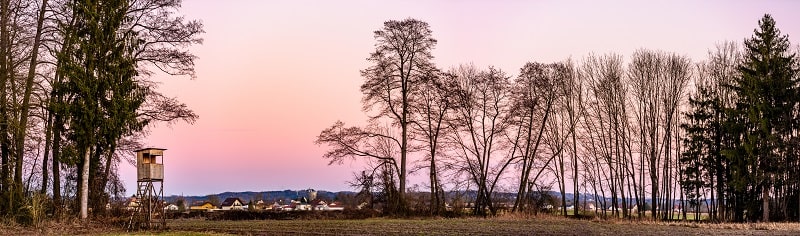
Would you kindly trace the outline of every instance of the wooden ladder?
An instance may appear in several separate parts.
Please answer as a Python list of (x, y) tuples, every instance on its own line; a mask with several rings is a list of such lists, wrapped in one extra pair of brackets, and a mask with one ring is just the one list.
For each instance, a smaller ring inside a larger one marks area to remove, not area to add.
[[(135, 229), (134, 228), (134, 219), (140, 217), (138, 217), (141, 210), (141, 203), (139, 199), (137, 198), (136, 202), (135, 200), (136, 205), (134, 207), (133, 211), (131, 211), (131, 213), (128, 224), (126, 228), (126, 232), (130, 232)], [(136, 224), (140, 224), (139, 219), (135, 219), (137, 220)], [(136, 227), (137, 230), (140, 227)]]

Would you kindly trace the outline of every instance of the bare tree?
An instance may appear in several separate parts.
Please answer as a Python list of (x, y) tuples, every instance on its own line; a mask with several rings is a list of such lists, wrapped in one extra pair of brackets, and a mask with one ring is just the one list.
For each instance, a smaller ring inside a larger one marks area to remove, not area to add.
[[(635, 52), (628, 68), (628, 82), (632, 92), (631, 103), (635, 108), (636, 131), (638, 135), (639, 173), (639, 180), (643, 185), (645, 172), (649, 173), (650, 191), (650, 197), (653, 204), (651, 211), (651, 218), (661, 218), (673, 217), (673, 213), (676, 184), (675, 177), (680, 171), (675, 172), (674, 168), (678, 166), (676, 154), (680, 148), (677, 131), (679, 109), (685, 97), (685, 88), (691, 76), (692, 66), (688, 58), (674, 54), (641, 49)], [(644, 188), (640, 188), (641, 201), (644, 201)], [(644, 214), (640, 206), (639, 217)], [(644, 166), (649, 166), (645, 171)]]
[(340, 164), (347, 159), (365, 158), (372, 170), (367, 174), (360, 177), (367, 176), (372, 180), (377, 173), (379, 178), (376, 185), (380, 184), (384, 193), (384, 201), (389, 202), (388, 209), (392, 212), (400, 212), (404, 210), (401, 196), (399, 195), (399, 191), (394, 183), (398, 178), (396, 175), (400, 170), (399, 162), (397, 156), (399, 152), (397, 148), (400, 142), (398, 138), (391, 134), (389, 128), (376, 125), (371, 125), (364, 129), (356, 127), (345, 127), (343, 122), (338, 121), (333, 126), (322, 131), (315, 142), (317, 145), (327, 145), (332, 148), (326, 152), (323, 157), (329, 160), (329, 164)]
[[(664, 83), (662, 66), (664, 58), (664, 54), (646, 50), (640, 50), (633, 53), (632, 60), (628, 68), (628, 76), (633, 98), (635, 102), (632, 102), (635, 108), (634, 116), (637, 122), (639, 146), (640, 168), (639, 180), (643, 184), (645, 171), (644, 167), (647, 163), (651, 186), (650, 198), (653, 203), (651, 210), (651, 215), (654, 219), (658, 217), (656, 202), (659, 198), (659, 192), (660, 180), (658, 171), (663, 142), (658, 137), (660, 132), (659, 128), (660, 122), (661, 108), (658, 104), (663, 94), (659, 92)], [(641, 217), (643, 213), (643, 207), (639, 207), (638, 215)], [(640, 188), (641, 192), (640, 196), (644, 197), (644, 188)]]
[(677, 181), (673, 167), (677, 166), (678, 160), (676, 153), (680, 153), (680, 143), (675, 140), (679, 137), (678, 130), (681, 101), (685, 100), (685, 89), (692, 75), (692, 63), (687, 57), (674, 54), (667, 55), (664, 66), (665, 75), (664, 80), (665, 84), (662, 87), (662, 97), (661, 104), (663, 112), (664, 128), (664, 148), (665, 152), (663, 174), (663, 194), (666, 198), (664, 202), (663, 209), (670, 209), (670, 214), (669, 218), (673, 219), (674, 198), (674, 191), (677, 187)]
[(35, 171), (33, 166), (38, 160), (29, 159), (32, 149), (26, 148), (25, 141), (31, 138), (28, 132), (39, 125), (38, 120), (29, 118), (32, 114), (29, 109), (38, 102), (31, 99), (34, 92), (35, 72), (40, 60), (38, 58), (42, 32), (41, 21), (44, 8), (40, 1), (2, 0), (0, 4), (0, 156), (2, 168), (0, 168), (0, 194), (3, 198), (0, 202), (0, 210), (15, 214), (24, 202), (23, 198), (26, 185), (23, 181), (24, 166), (31, 166), (31, 172)]
[[(576, 75), (574, 67), (570, 61), (562, 62), (563, 68), (563, 72), (559, 73), (553, 88), (560, 96), (556, 97), (553, 119), (547, 122), (547, 130), (545, 138), (547, 146), (551, 153), (556, 153), (554, 172), (558, 180), (559, 190), (561, 194), (561, 213), (567, 217), (566, 181), (567, 177), (566, 172), (567, 167), (573, 169), (572, 175), (574, 188), (573, 189), (574, 194), (573, 203), (575, 215), (579, 215), (578, 210), (579, 195), (578, 186), (577, 132), (578, 122), (580, 121), (582, 101), (582, 85), (579, 76)], [(569, 162), (572, 166), (567, 166), (568, 162), (564, 160), (566, 155), (570, 155)]]
[(575, 216), (580, 216), (580, 200), (579, 179), (580, 175), (579, 162), (580, 162), (577, 136), (580, 122), (582, 120), (585, 113), (584, 108), (584, 87), (582, 77), (578, 75), (577, 70), (570, 60), (568, 66), (573, 74), (567, 78), (564, 84), (565, 92), (565, 100), (563, 109), (566, 110), (571, 131), (571, 138), (572, 150), (570, 150), (572, 167), (573, 189), (574, 199), (573, 197), (574, 213)]
[(437, 156), (443, 155), (442, 146), (446, 123), (447, 116), (454, 105), (452, 92), (456, 86), (455, 76), (447, 73), (440, 73), (436, 72), (428, 76), (424, 77), (418, 89), (414, 91), (412, 103), (413, 114), (415, 115), (414, 130), (417, 135), (427, 148), (425, 164), (429, 170), (430, 192), (430, 206), (431, 214), (438, 214), (444, 211), (445, 203), (444, 191), (439, 176), (439, 170), (437, 167)]
[[(625, 195), (625, 177), (629, 176), (628, 167), (628, 162), (625, 157), (625, 127), (628, 119), (625, 110), (625, 100), (627, 91), (622, 81), (623, 77), (623, 67), (621, 55), (608, 54), (603, 56), (590, 55), (585, 59), (583, 64), (580, 68), (580, 73), (588, 84), (590, 97), (587, 106), (588, 111), (586, 125), (591, 153), (600, 159), (592, 160), (606, 166), (606, 170), (596, 164), (596, 178), (607, 180), (607, 184), (611, 199), (612, 214), (617, 217), (621, 206), (623, 217), (627, 217), (627, 203)], [(599, 184), (601, 194), (605, 197), (602, 184)]]
[(514, 207), (512, 211), (524, 210), (526, 197), (530, 188), (529, 181), (530, 173), (541, 142), (546, 123), (550, 116), (554, 101), (556, 96), (554, 86), (548, 73), (547, 65), (539, 63), (527, 63), (521, 70), (520, 74), (515, 82), (513, 102), (515, 119), (513, 124), (517, 127), (517, 132), (516, 136), (513, 140), (512, 158), (519, 155), (521, 170), (518, 189)]
[(22, 184), (23, 160), (25, 152), (24, 148), (28, 126), (28, 120), (31, 103), (31, 98), (33, 87), (36, 68), (39, 63), (38, 58), (42, 32), (43, 28), (44, 16), (47, 5), (47, 0), (42, 0), (36, 19), (36, 32), (34, 36), (32, 49), (30, 55), (28, 73), (25, 80), (24, 91), (22, 95), (23, 100), (20, 106), (21, 108), (17, 130), (15, 135), (15, 139), (17, 150), (15, 159), (16, 159), (15, 182), (14, 186), (16, 187), (15, 192), (17, 199), (21, 199), (23, 195)]
[(432, 38), (430, 29), (427, 23), (414, 19), (408, 19), (401, 21), (387, 21), (381, 30), (375, 31), (376, 45), (376, 51), (367, 59), (375, 64), (361, 72), (366, 79), (360, 90), (364, 93), (364, 110), (368, 111), (373, 109), (377, 110), (377, 115), (371, 116), (373, 120), (387, 118), (400, 129), (400, 140), (399, 144), (400, 160), (398, 173), (399, 177), (399, 194), (402, 201), (406, 186), (406, 168), (408, 149), (408, 125), (411, 121), (409, 101), (413, 90), (417, 88), (422, 76), (434, 69), (431, 63), (432, 56), (431, 52), (437, 41)]
[[(399, 137), (392, 143), (397, 145), (399, 152), (399, 163), (392, 163), (398, 169), (390, 173), (397, 173), (399, 186), (398, 193), (399, 204), (403, 204), (406, 187), (408, 154), (410, 150), (409, 139), (409, 132), (413, 117), (411, 103), (413, 99), (414, 91), (418, 89), (423, 79), (436, 71), (431, 62), (433, 57), (431, 51), (437, 42), (432, 37), (428, 24), (418, 20), (409, 18), (401, 21), (392, 20), (385, 22), (382, 29), (375, 31), (376, 49), (367, 59), (374, 64), (360, 73), (366, 79), (360, 88), (364, 96), (362, 100), (364, 111), (377, 111), (370, 117), (370, 123), (374, 123), (384, 120), (399, 129)], [(318, 138), (317, 143), (331, 145), (335, 149), (327, 153), (325, 157), (338, 157), (359, 155), (388, 160), (392, 158), (384, 155), (378, 155), (366, 150), (360, 150), (358, 146), (347, 145), (343, 149), (343, 142), (335, 141), (350, 139), (343, 135), (356, 135), (355, 139), (359, 139), (365, 136), (371, 137), (396, 138), (356, 128), (343, 128), (343, 124), (337, 122), (334, 126), (322, 132)], [(336, 150), (350, 150), (345, 153)], [(404, 209), (399, 205), (397, 209)]]
[(199, 36), (204, 32), (202, 23), (197, 20), (188, 20), (178, 14), (178, 10), (182, 4), (182, 0), (132, 0), (126, 15), (134, 19), (126, 24), (124, 31), (136, 32), (138, 39), (142, 41), (140, 46), (134, 54), (139, 68), (139, 73), (144, 76), (149, 76), (154, 68), (170, 75), (188, 75), (194, 78), (195, 74), (194, 62), (197, 57), (188, 50), (189, 46), (204, 42)]
[(456, 106), (453, 112), (453, 119), (448, 124), (451, 142), (455, 147), (456, 156), (462, 159), (470, 179), (477, 187), (477, 199), (475, 200), (474, 213), (480, 215), (486, 215), (485, 207), (489, 209), (491, 215), (497, 212), (492, 201), (492, 195), (498, 179), (502, 174), (506, 166), (494, 158), (501, 155), (498, 150), (503, 149), (501, 139), (509, 124), (508, 119), (509, 79), (504, 72), (490, 67), (487, 71), (479, 71), (473, 66), (462, 65), (454, 73), (458, 79), (458, 87), (455, 93)]

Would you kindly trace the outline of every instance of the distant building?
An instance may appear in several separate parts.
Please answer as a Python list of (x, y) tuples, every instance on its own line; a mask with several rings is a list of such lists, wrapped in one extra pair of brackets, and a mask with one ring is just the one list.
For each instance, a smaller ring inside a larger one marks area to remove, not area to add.
[(312, 205), (307, 203), (296, 203), (292, 204), (294, 205), (293, 209), (296, 210), (300, 211), (301, 210), (303, 211), (312, 210)]
[(330, 204), (326, 202), (321, 200), (317, 200), (312, 203), (313, 207), (313, 210), (325, 211), (329, 211), (344, 210), (344, 208), (340, 206), (341, 205), (335, 202), (331, 203)]
[(190, 210), (195, 211), (212, 211), (217, 208), (210, 202), (208, 201), (198, 201), (200, 202), (195, 202), (190, 208)]
[(140, 204), (137, 198), (134, 196), (135, 197), (131, 197), (127, 205), (126, 206), (126, 210), (133, 211), (137, 209), (140, 205)]
[(266, 210), (271, 209), (271, 206), (267, 204), (262, 200), (259, 200), (254, 203), (254, 209), (250, 209), (253, 210)]
[(176, 205), (174, 204), (170, 204), (166, 206), (165, 205), (164, 210), (169, 211), (178, 211), (179, 209), (180, 208)]
[(317, 191), (313, 189), (308, 189), (307, 192), (308, 197), (307, 199), (308, 201), (312, 201), (316, 199), (317, 197)]
[(232, 197), (234, 198), (226, 198), (221, 204), (221, 209), (224, 210), (244, 210), (244, 205), (242, 200), (236, 197)]
[(283, 208), (283, 206), (277, 202), (275, 202), (270, 206), (264, 209), (271, 210), (282, 210)]

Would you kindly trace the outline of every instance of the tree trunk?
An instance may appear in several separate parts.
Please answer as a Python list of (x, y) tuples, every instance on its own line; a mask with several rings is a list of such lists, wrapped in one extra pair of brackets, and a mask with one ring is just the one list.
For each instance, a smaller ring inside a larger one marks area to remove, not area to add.
[[(405, 203), (406, 179), (406, 175), (407, 169), (406, 171), (407, 153), (408, 149), (407, 148), (407, 123), (404, 118), (401, 129), (402, 129), (401, 146), (401, 163), (399, 177), (399, 189), (398, 194), (399, 204), (404, 205)], [(405, 108), (403, 112), (404, 117), (406, 116)], [(406, 208), (403, 206), (399, 206), (404, 210)]]
[[(573, 168), (573, 175), (574, 199), (573, 203), (574, 209), (574, 214), (577, 218), (580, 216), (579, 209), (579, 203), (580, 197), (578, 179), (578, 166), (576, 137), (576, 133), (574, 130), (572, 133), (572, 138), (573, 150), (572, 154)], [(577, 122), (574, 123), (577, 124)]]
[(51, 150), (53, 129), (52, 126), (52, 114), (48, 113), (45, 126), (45, 142), (44, 155), (42, 163), (42, 184), (40, 192), (42, 194), (46, 194), (48, 188), (49, 172), (47, 168), (49, 161), (49, 155)]
[(104, 151), (107, 153), (107, 157), (105, 161), (104, 172), (100, 179), (98, 186), (95, 190), (98, 191), (95, 195), (100, 197), (96, 202), (95, 207), (104, 207), (108, 201), (109, 197), (108, 193), (105, 188), (108, 186), (108, 182), (112, 173), (113, 158), (116, 148), (116, 142), (112, 142), (112, 143), (108, 150)]
[(23, 195), (22, 187), (22, 170), (24, 154), (25, 150), (24, 143), (26, 137), (27, 125), (30, 107), (30, 100), (35, 74), (36, 67), (38, 63), (38, 49), (41, 43), (41, 38), (45, 9), (46, 11), (47, 0), (42, 0), (42, 4), (38, 15), (36, 32), (32, 49), (28, 73), (25, 83), (25, 87), (19, 120), (17, 129), (17, 133), (15, 137), (16, 141), (16, 166), (14, 184), (16, 186), (15, 190), (16, 198), (21, 199)]
[(101, 210), (104, 206), (105, 190), (102, 184), (104, 171), (101, 165), (103, 161), (101, 158), (103, 153), (106, 151), (98, 143), (91, 152), (90, 158), (89, 173), (89, 201), (92, 203), (88, 206), (91, 208)]
[(520, 199), (525, 199), (525, 195), (529, 194), (525, 191), (528, 186), (530, 173), (533, 164), (533, 160), (537, 154), (539, 145), (540, 145), (547, 120), (549, 119), (550, 111), (552, 107), (552, 96), (549, 97), (547, 103), (547, 107), (545, 111), (544, 117), (540, 123), (540, 128), (534, 145), (531, 149), (530, 143), (531, 141), (531, 134), (533, 127), (533, 122), (534, 116), (532, 107), (529, 111), (528, 117), (529, 121), (528, 130), (528, 137), (526, 140), (526, 150), (523, 158), (526, 158), (527, 163), (524, 163), (522, 173), (520, 180), (520, 186), (518, 192), (517, 201), (514, 207), (515, 211), (518, 207), (520, 211), (524, 211), (524, 202), (519, 202)]
[(87, 220), (88, 216), (88, 209), (89, 179), (90, 157), (91, 154), (89, 146), (85, 150), (82, 172), (81, 176), (80, 209), (80, 218), (85, 221)]
[[(53, 131), (52, 167), (53, 175), (53, 200), (56, 207), (55, 213), (58, 214), (62, 206), (61, 197), (60, 165), (62, 132), (64, 128), (64, 114), (62, 114), (63, 110), (56, 111), (51, 104), (49, 112), (54, 114)], [(62, 87), (63, 72), (60, 71), (63, 67), (63, 63), (59, 62), (56, 66), (56, 74), (53, 84), (59, 86), (54, 86), (51, 91), (51, 99), (54, 99), (55, 103), (60, 104), (64, 102)], [(73, 33), (67, 33), (61, 48), (59, 55), (63, 54), (68, 55), (72, 49)], [(71, 28), (75, 25), (76, 17), (72, 16), (67, 30), (72, 30)]]
[(113, 163), (113, 155), (115, 151), (116, 147), (117, 146), (113, 143), (107, 151), (107, 155), (104, 172), (101, 183), (100, 185), (104, 187), (101, 188), (104, 188), (107, 184), (111, 174), (111, 167)]
[(561, 198), (561, 211), (564, 217), (567, 217), (566, 204), (566, 189), (565, 182), (566, 184), (565, 168), (563, 154), (559, 154), (559, 163), (558, 163), (560, 175), (559, 187)]
[(762, 199), (763, 203), (762, 208), (763, 215), (762, 218), (763, 222), (769, 222), (770, 213), (770, 209), (769, 200), (770, 202), (769, 193), (769, 187), (765, 186), (762, 189)]
[(61, 130), (63, 126), (62, 119), (60, 115), (56, 114), (52, 127), (53, 129), (53, 139), (52, 156), (52, 160), (53, 186), (53, 197), (54, 205), (56, 206), (55, 211), (56, 215), (60, 213), (61, 205), (61, 197), (60, 166), (61, 144)]
[[(438, 145), (433, 144), (431, 150), (430, 155), (431, 153), (430, 168), (430, 178), (431, 190), (430, 197), (431, 195), (430, 204), (432, 216), (440, 213), (440, 200), (438, 192), (439, 186), (439, 182), (437, 177), (436, 162), (435, 164), (436, 146)], [(436, 140), (434, 137), (432, 140)], [(434, 143), (437, 141), (432, 141)]]
[[(408, 109), (409, 102), (408, 100), (409, 86), (408, 82), (410, 75), (406, 75), (402, 82), (403, 86), (401, 93), (402, 93), (402, 116), (400, 121), (401, 129), (401, 145), (400, 149), (401, 155), (401, 163), (399, 177), (399, 190), (398, 194), (399, 204), (404, 205), (405, 203), (406, 181), (406, 175), (407, 171), (406, 169), (408, 146)], [(405, 206), (401, 206), (401, 210), (405, 211)]]
[(435, 165), (432, 157), (431, 163), (429, 179), (430, 179), (430, 207), (431, 215), (434, 215), (438, 213), (437, 200), (436, 190), (436, 186), (435, 182), (436, 182), (434, 175), (435, 171)]
[(10, 0), (0, 0), (0, 158), (2, 161), (0, 171), (0, 179), (2, 187), (0, 190), (0, 196), (2, 196), (4, 201), (0, 202), (0, 210), (7, 210), (12, 209), (10, 191), (12, 190), (11, 186), (10, 171), (9, 148), (10, 144), (8, 141), (8, 120), (6, 99), (7, 101), (6, 87), (9, 77), (10, 64), (8, 60), (10, 52), (10, 43), (8, 26), (9, 22), (9, 10)]

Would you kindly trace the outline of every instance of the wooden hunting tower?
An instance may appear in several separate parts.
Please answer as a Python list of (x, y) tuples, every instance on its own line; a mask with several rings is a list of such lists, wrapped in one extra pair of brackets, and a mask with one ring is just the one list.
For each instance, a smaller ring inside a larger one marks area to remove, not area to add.
[(146, 148), (135, 151), (137, 156), (137, 192), (135, 200), (131, 202), (132, 212), (128, 228), (129, 230), (166, 228), (165, 208), (165, 204), (163, 196), (163, 183), (164, 177), (163, 154), (166, 149), (158, 148)]
[(153, 148), (149, 148), (145, 149), (137, 150), (137, 165), (138, 181), (163, 181), (164, 174), (163, 161), (163, 151), (167, 149)]

